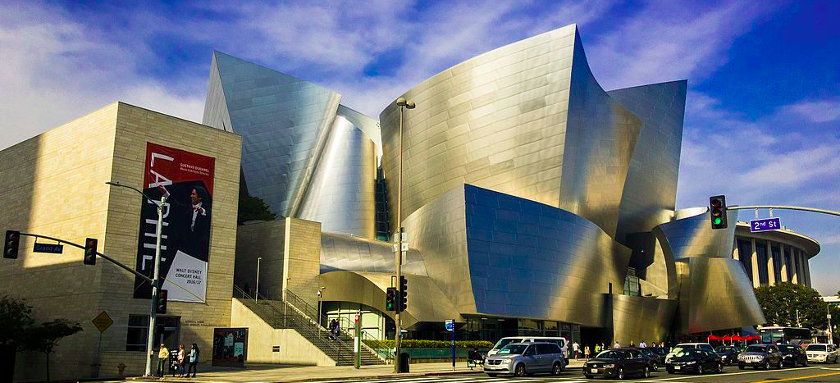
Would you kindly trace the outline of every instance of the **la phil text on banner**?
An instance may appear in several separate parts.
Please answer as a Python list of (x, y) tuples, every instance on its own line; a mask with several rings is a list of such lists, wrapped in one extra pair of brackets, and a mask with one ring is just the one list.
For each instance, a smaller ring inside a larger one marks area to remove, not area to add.
[[(209, 157), (147, 142), (147, 148), (143, 188), (145, 194), (159, 202), (163, 195), (168, 196), (163, 212), (160, 276), (163, 280), (162, 289), (168, 290), (169, 301), (194, 302), (204, 302), (206, 296), (207, 268), (209, 256), (215, 158)], [(156, 241), (157, 208), (155, 204), (144, 200), (141, 210), (140, 231), (135, 269), (151, 278), (153, 274)], [(151, 284), (139, 278), (135, 278), (134, 298), (151, 298)]]

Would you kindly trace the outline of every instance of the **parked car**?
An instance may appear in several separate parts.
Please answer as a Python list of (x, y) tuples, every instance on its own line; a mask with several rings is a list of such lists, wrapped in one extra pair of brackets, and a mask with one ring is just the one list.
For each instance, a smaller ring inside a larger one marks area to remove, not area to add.
[(791, 345), (778, 345), (777, 347), (782, 355), (783, 364), (788, 365), (792, 367), (796, 367), (797, 365), (806, 366), (808, 361), (805, 351), (800, 347), (795, 345)]
[(492, 377), (501, 374), (511, 374), (517, 376), (530, 375), (536, 373), (546, 372), (558, 375), (565, 370), (566, 362), (561, 349), (556, 343), (540, 342), (510, 343), (500, 349), (497, 353), (485, 359), (484, 370), (487, 375)]
[(640, 375), (646, 377), (650, 376), (651, 369), (648, 360), (639, 354), (639, 357), (634, 357), (631, 353), (624, 349), (602, 351), (594, 358), (587, 361), (583, 367), (583, 374), (588, 379), (597, 376), (611, 377), (615, 378), (622, 379), (631, 375)]
[(708, 343), (681, 343), (674, 346), (666, 356), (665, 361), (667, 364), (668, 360), (676, 354), (683, 350), (690, 349), (700, 349), (712, 352), (714, 352), (714, 348)]
[(659, 366), (665, 364), (660, 362), (660, 356), (649, 349), (645, 348), (632, 348), (627, 350), (636, 357), (635, 353), (641, 354), (641, 356), (648, 360), (649, 368), (650, 366), (651, 371), (658, 371)]
[(685, 372), (694, 372), (699, 374), (703, 374), (707, 372), (716, 372), (718, 373), (723, 371), (723, 363), (721, 357), (713, 351), (697, 348), (686, 348), (679, 351), (670, 358), (666, 363), (666, 371), (670, 374)]
[(775, 345), (765, 344), (754, 344), (748, 346), (738, 357), (738, 361), (739, 369), (744, 369), (748, 366), (752, 366), (757, 369), (760, 368), (769, 369), (772, 365), (778, 368), (782, 368), (782, 354), (780, 353)]
[(659, 357), (659, 365), (664, 366), (666, 357), (669, 352), (669, 348), (661, 347), (649, 347), (651, 348), (646, 348), (654, 353)]
[(562, 337), (550, 337), (528, 336), (517, 336), (513, 337), (505, 337), (496, 342), (492, 349), (488, 351), (488, 356), (491, 356), (497, 353), (505, 346), (512, 343), (535, 342), (548, 342), (557, 344), (561, 349), (566, 360), (566, 364), (568, 364), (568, 347), (566, 338)]
[(808, 362), (819, 363), (838, 363), (838, 351), (834, 345), (828, 344), (822, 344), (812, 343), (807, 346), (806, 351)]
[(715, 349), (716, 353), (721, 356), (722, 362), (726, 365), (733, 365), (738, 363), (737, 357), (740, 352), (739, 348), (735, 346), (720, 346)]

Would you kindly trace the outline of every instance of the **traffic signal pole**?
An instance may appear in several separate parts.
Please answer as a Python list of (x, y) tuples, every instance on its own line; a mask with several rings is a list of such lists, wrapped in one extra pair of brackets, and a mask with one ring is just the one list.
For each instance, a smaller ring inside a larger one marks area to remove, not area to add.
[(772, 209), (793, 210), (813, 212), (831, 215), (840, 216), (840, 211), (835, 211), (823, 209), (814, 208), (797, 206), (781, 205), (747, 205), (743, 206), (733, 205), (727, 207), (727, 210), (735, 210), (758, 209)]
[(158, 292), (160, 288), (160, 283), (159, 274), (161, 255), (160, 257), (161, 247), (163, 208), (166, 204), (167, 196), (163, 195), (160, 202), (156, 203), (157, 207), (158, 217), (156, 229), (155, 263), (153, 273), (151, 305), (148, 336), (147, 339), (147, 362), (144, 376), (152, 376), (151, 370), (153, 362), (154, 345), (155, 337), (157, 306), (159, 297)]

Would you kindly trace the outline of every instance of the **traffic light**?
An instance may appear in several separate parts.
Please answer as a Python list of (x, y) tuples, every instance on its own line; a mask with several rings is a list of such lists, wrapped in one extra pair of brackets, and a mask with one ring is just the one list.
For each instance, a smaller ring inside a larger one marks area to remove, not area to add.
[(386, 311), (396, 311), (397, 291), (396, 287), (388, 287), (386, 291)]
[(156, 313), (159, 314), (165, 314), (167, 308), (168, 290), (160, 289), (162, 290), (158, 290), (158, 297), (156, 309)]
[(398, 306), (398, 312), (406, 311), (407, 305), (407, 280), (404, 276), (400, 276), (400, 281), (399, 299)]
[(727, 218), (725, 196), (723, 195), (716, 196), (710, 197), (710, 213), (712, 229), (722, 229), (727, 228)]
[(7, 230), (5, 236), (3, 258), (15, 259), (18, 257), (18, 253), (20, 237), (20, 231)]
[(85, 265), (96, 265), (96, 257), (98, 240), (95, 238), (87, 238), (85, 242), (84, 257), (84, 261), (83, 261)]

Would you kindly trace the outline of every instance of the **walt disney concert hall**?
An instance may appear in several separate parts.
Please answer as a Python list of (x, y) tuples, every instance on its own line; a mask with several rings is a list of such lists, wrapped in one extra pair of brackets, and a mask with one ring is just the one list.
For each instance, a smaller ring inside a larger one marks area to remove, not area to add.
[[(385, 290), (392, 285), (395, 263), (393, 233), (402, 224), (410, 247), (401, 267), (408, 280), (408, 307), (402, 322), (409, 335), (427, 339), (441, 336), (445, 319), (455, 320), (461, 338), (493, 340), (515, 334), (559, 335), (582, 342), (658, 340), (687, 334), (752, 326), (765, 321), (741, 262), (732, 258), (736, 225), (712, 231), (707, 208), (675, 209), (687, 84), (682, 80), (605, 91), (590, 70), (576, 25), (570, 25), (481, 54), (436, 74), (401, 95), (417, 107), (403, 110), (393, 102), (377, 117), (366, 116), (343, 105), (340, 93), (219, 52), (214, 53), (203, 123), (242, 136), (241, 188), (248, 196), (259, 198), (277, 219), (247, 222), (237, 227), (235, 289), (268, 298), (282, 301), (292, 296), (321, 307), (327, 318), (338, 319), (362, 311), (365, 332), (381, 339), (394, 336), (393, 313), (385, 309)], [(402, 160), (402, 188), (397, 187)], [(729, 222), (737, 222), (736, 212), (730, 212)], [(402, 117), (402, 151), (399, 144)]]

